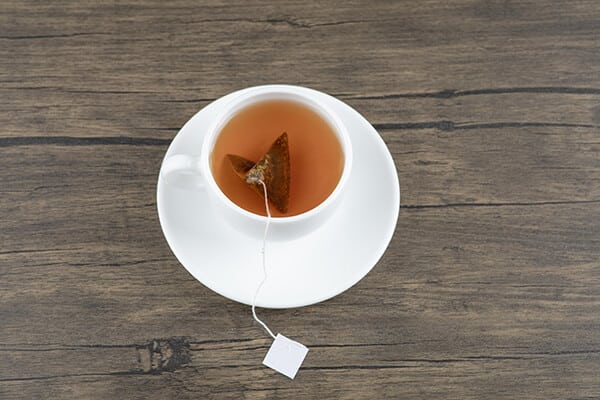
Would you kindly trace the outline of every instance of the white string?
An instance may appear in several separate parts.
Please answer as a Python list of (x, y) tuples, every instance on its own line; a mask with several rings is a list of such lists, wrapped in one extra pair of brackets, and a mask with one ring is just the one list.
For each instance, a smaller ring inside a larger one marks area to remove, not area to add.
[(258, 182), (262, 185), (264, 193), (265, 205), (267, 216), (267, 220), (265, 226), (263, 237), (262, 246), (262, 259), (263, 275), (263, 279), (258, 286), (255, 292), (252, 304), (252, 313), (254, 318), (268, 333), (274, 340), (276, 337), (266, 324), (258, 318), (255, 310), (256, 306), (256, 300), (260, 290), (266, 281), (267, 280), (266, 259), (266, 241), (271, 219), (271, 215), (269, 206), (268, 202), (267, 191), (265, 183), (260, 179), (254, 178), (250, 178), (248, 181), (249, 183)]

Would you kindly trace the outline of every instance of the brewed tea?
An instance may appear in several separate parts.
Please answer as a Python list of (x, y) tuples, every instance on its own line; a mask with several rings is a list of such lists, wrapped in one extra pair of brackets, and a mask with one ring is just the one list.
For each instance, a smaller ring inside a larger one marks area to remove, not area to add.
[(318, 114), (307, 106), (297, 102), (286, 100), (270, 100), (251, 105), (234, 115), (224, 126), (215, 142), (211, 156), (211, 169), (216, 182), (225, 195), (236, 204), (249, 211), (261, 215), (265, 215), (264, 200), (236, 174), (227, 157), (228, 154), (234, 154), (249, 160), (258, 161), (282, 133), (286, 131), (289, 143), (290, 175), (289, 202), (287, 212), (282, 212), (273, 207), (272, 214), (276, 217), (297, 215), (316, 207), (329, 196), (337, 184), (342, 172), (344, 161), (341, 146), (331, 126)]

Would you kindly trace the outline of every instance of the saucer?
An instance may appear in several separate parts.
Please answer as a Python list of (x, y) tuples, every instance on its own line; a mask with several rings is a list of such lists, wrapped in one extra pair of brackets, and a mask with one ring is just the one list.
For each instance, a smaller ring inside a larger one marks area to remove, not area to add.
[[(256, 306), (268, 308), (287, 308), (305, 306), (324, 301), (345, 291), (362, 279), (375, 265), (383, 254), (393, 235), (398, 217), (400, 202), (399, 182), (393, 159), (381, 137), (366, 119), (348, 105), (329, 95), (306, 88), (335, 111), (347, 127), (352, 143), (354, 162), (341, 205), (322, 226), (306, 235), (290, 241), (266, 241), (266, 256), (267, 279), (256, 300)], [(160, 223), (165, 237), (173, 253), (192, 276), (216, 293), (238, 302), (251, 305), (255, 291), (263, 278), (262, 261), (262, 238), (253, 238), (239, 232), (212, 212), (208, 194), (200, 188), (187, 189), (165, 182), (160, 173), (157, 188), (157, 206)], [(244, 89), (216, 100), (198, 112), (181, 128), (166, 152), (165, 159), (174, 154), (199, 155), (203, 139), (210, 122), (229, 101), (248, 89)]]

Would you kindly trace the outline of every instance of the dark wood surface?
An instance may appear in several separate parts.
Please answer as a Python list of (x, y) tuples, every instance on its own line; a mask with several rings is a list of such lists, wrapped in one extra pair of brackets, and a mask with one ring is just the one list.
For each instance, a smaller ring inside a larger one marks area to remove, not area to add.
[[(0, 399), (162, 399), (551, 398), (600, 398), (600, 2), (497, 1), (241, 2), (28, 2), (9, 0), (0, 3)], [(161, 233), (156, 210), (155, 188), (160, 162), (170, 142), (184, 122), (209, 102), (236, 89), (266, 83), (300, 84), (328, 92), (356, 108), (377, 128), (393, 155), (401, 182), (402, 204), (396, 233), (384, 257), (367, 277), (350, 290), (325, 303), (298, 309), (261, 311), (268, 323), (312, 349), (293, 382), (260, 365), (271, 341), (252, 320), (249, 308), (218, 296), (192, 278), (171, 253)]]

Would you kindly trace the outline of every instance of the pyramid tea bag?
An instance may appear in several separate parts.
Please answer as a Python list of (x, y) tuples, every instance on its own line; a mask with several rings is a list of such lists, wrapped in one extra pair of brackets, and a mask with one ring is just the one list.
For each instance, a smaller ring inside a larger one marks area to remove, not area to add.
[(290, 185), (290, 167), (288, 137), (286, 132), (283, 132), (274, 142), (264, 156), (256, 163), (243, 157), (231, 154), (226, 154), (236, 174), (258, 194), (264, 198), (264, 191), (259, 181), (264, 182), (266, 187), (267, 195), (268, 200), (281, 212), (285, 213), (288, 209)]
[(286, 337), (278, 332), (277, 337), (270, 329), (256, 314), (256, 299), (261, 288), (267, 279), (266, 254), (267, 235), (271, 216), (268, 203), (271, 202), (280, 212), (287, 212), (289, 197), (290, 173), (289, 150), (287, 133), (283, 132), (275, 141), (264, 156), (256, 163), (237, 155), (227, 154), (230, 163), (238, 176), (265, 200), (267, 219), (263, 239), (262, 249), (263, 279), (256, 289), (252, 305), (252, 313), (254, 318), (274, 340), (271, 345), (263, 361), (264, 365), (290, 378), (294, 379), (303, 362), (305, 357), (308, 352), (308, 348), (302, 344)]

